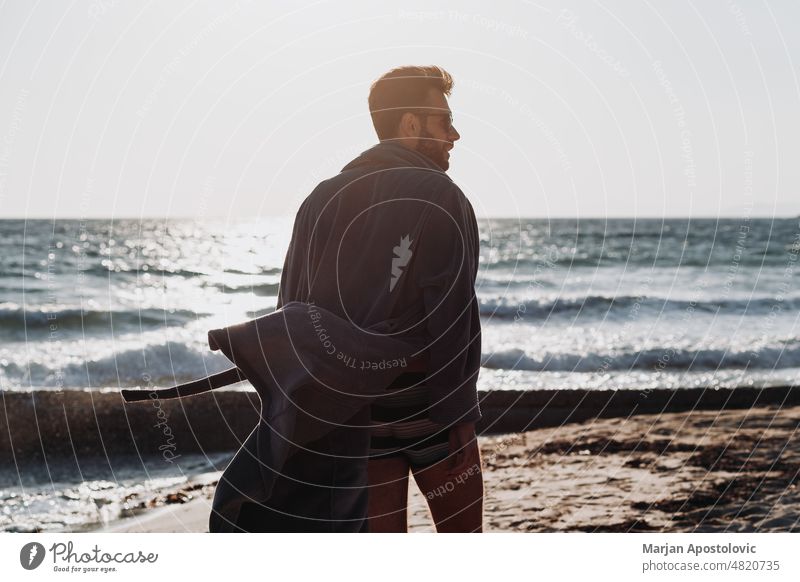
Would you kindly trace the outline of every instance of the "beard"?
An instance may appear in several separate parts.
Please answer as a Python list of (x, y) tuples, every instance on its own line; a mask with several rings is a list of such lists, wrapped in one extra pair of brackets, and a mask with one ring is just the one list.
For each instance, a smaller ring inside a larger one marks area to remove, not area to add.
[(417, 151), (428, 157), (445, 172), (449, 167), (449, 162), (446, 148), (449, 144), (441, 140), (434, 138), (424, 127), (419, 137)]

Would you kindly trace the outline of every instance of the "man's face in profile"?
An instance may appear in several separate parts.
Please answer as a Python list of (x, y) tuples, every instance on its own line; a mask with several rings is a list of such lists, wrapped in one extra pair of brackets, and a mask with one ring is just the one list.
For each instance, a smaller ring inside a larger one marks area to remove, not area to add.
[(416, 110), (422, 128), (417, 143), (417, 151), (427, 156), (445, 172), (449, 167), (449, 152), (453, 147), (454, 143), (460, 136), (452, 124), (452, 114), (444, 94), (431, 90), (427, 105)]

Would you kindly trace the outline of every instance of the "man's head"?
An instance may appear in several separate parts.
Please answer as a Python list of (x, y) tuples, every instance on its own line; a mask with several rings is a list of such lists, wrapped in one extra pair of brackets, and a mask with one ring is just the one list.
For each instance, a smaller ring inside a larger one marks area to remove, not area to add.
[(446, 98), (452, 91), (453, 79), (445, 70), (435, 66), (405, 66), (390, 70), (371, 85), (368, 103), (374, 126), (380, 141), (392, 141), (428, 156), (444, 171), (449, 168), (449, 151), (460, 136), (452, 124), (452, 115)]

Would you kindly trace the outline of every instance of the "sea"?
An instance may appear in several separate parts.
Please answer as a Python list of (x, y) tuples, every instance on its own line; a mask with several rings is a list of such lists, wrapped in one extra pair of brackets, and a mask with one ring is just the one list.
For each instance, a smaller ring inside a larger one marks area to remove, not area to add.
[[(476, 289), (482, 320), (482, 366), (479, 390), (589, 389), (600, 390), (791, 385), (800, 381), (800, 218), (771, 219), (746, 216), (723, 219), (480, 219), (481, 253)], [(227, 368), (228, 360), (207, 348), (207, 331), (274, 311), (285, 252), (292, 232), (292, 217), (265, 219), (202, 221), (188, 219), (0, 220), (0, 390), (5, 391), (99, 389), (170, 385)], [(112, 501), (143, 480), (134, 470), (125, 486), (105, 480), (100, 470), (96, 479), (68, 478), (41, 491), (42, 504), (74, 497), (82, 486), (88, 493), (78, 514), (57, 508), (36, 515), (25, 509), (25, 481), (8, 473), (0, 483), (0, 529), (25, 530), (34, 521), (74, 526), (109, 489)], [(191, 459), (193, 475), (159, 475), (157, 479), (186, 479), (217, 466), (202, 459)], [(28, 496), (36, 492), (36, 483), (27, 483)]]

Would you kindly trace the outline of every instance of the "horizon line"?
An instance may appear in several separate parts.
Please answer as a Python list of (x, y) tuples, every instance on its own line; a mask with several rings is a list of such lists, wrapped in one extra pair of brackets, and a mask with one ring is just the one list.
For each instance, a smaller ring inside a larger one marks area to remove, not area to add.
[[(604, 219), (647, 220), (716, 219), (770, 218), (783, 220), (800, 218), (800, 211), (796, 214), (781, 216), (766, 214), (734, 215), (678, 215), (670, 216), (648, 215), (631, 216), (619, 215), (598, 215), (576, 216), (561, 215), (555, 216), (519, 216), (497, 215), (476, 215), (477, 220), (526, 220), (530, 219), (541, 220), (600, 220)], [(241, 216), (233, 216), (225, 219), (210, 217), (200, 217), (188, 215), (168, 216), (149, 215), (135, 216), (93, 216), (89, 217), (73, 216), (54, 217), (40, 216), (18, 216), (0, 217), (0, 221), (9, 220), (34, 220), (38, 221), (77, 220), (150, 220), (154, 219), (171, 220), (193, 220), (197, 221), (236, 220), (250, 220), (268, 218), (293, 218), (294, 214), (269, 215), (253, 217)]]

